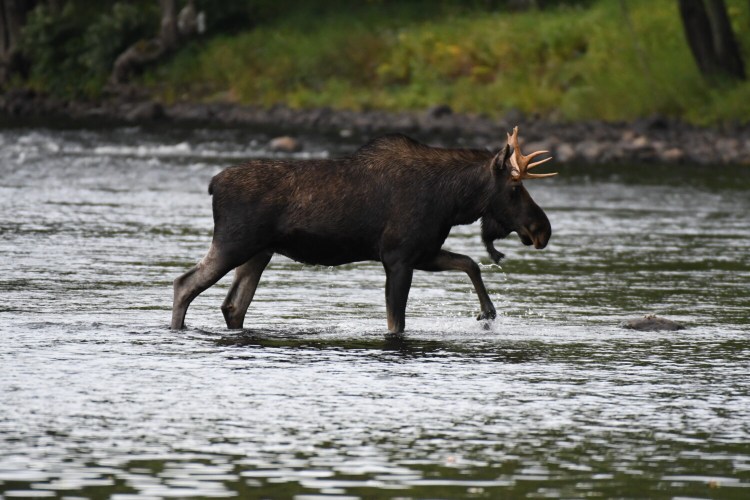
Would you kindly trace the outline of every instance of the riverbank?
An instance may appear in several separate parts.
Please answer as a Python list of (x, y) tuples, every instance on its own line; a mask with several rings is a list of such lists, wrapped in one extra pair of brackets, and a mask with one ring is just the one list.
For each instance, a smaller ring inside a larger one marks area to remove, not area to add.
[(260, 129), (271, 135), (306, 133), (319, 133), (366, 139), (384, 133), (399, 132), (433, 143), (437, 142), (450, 146), (483, 147), (498, 147), (503, 143), (506, 132), (519, 124), (527, 150), (548, 149), (559, 163), (632, 163), (750, 164), (750, 126), (700, 127), (661, 117), (614, 123), (597, 121), (558, 123), (512, 112), (498, 119), (472, 114), (455, 113), (447, 106), (437, 106), (421, 112), (403, 112), (332, 110), (328, 108), (308, 109), (293, 109), (283, 106), (265, 108), (227, 103), (179, 103), (168, 105), (137, 95), (125, 95), (97, 101), (67, 101), (27, 91), (16, 91), (0, 96), (0, 121), (6, 126), (26, 125), (52, 121), (72, 126), (95, 124), (117, 125), (130, 124), (171, 126), (232, 127)]

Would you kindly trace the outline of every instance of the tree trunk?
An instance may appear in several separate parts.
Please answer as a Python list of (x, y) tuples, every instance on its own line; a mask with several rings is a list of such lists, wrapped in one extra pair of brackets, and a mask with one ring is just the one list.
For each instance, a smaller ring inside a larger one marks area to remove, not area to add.
[(21, 56), (18, 49), (22, 28), (25, 22), (27, 12), (34, 7), (35, 0), (0, 0), (0, 83), (5, 83), (12, 74), (18, 72), (23, 65)]
[(745, 70), (743, 62), (728, 16), (724, 0), (706, 0), (706, 4), (709, 21), (712, 29), (714, 50), (721, 68), (730, 75), (739, 79), (745, 79)]
[(16, 49), (20, 40), (22, 27), (24, 26), (27, 11), (33, 8), (33, 2), (21, 0), (4, 0), (7, 32), (9, 43), (9, 50)]
[(719, 69), (715, 59), (713, 47), (713, 41), (711, 33), (711, 26), (708, 20), (708, 16), (702, 0), (678, 0), (685, 34), (692, 53), (700, 71), (705, 77), (712, 77), (716, 75)]
[(718, 76), (727, 76), (740, 79), (745, 79), (744, 68), (740, 54), (731, 29), (723, 0), (706, 0), (707, 4), (702, 0), (678, 0), (679, 8), (686, 37), (692, 53), (702, 75), (707, 78), (712, 79)]
[(178, 40), (177, 19), (176, 0), (159, 0), (161, 12), (161, 26), (159, 36), (167, 50), (171, 50), (176, 48)]
[(161, 15), (160, 31), (157, 37), (146, 41), (139, 41), (124, 51), (115, 61), (109, 83), (116, 86), (125, 83), (135, 71), (160, 59), (178, 47), (179, 35), (177, 28), (177, 19), (176, 0), (159, 0)]
[(6, 54), (9, 50), (9, 40), (6, 20), (5, 11), (5, 0), (0, 0), (0, 60), (4, 59)]

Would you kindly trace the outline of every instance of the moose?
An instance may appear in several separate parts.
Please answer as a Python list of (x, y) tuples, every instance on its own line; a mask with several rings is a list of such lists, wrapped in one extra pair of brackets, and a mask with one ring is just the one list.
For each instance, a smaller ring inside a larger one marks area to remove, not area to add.
[(472, 223), (481, 218), (482, 240), (492, 259), (498, 262), (503, 256), (492, 243), (516, 231), (524, 245), (545, 248), (551, 236), (551, 225), (545, 213), (533, 200), (523, 185), (522, 180), (549, 177), (555, 173), (535, 174), (528, 171), (552, 158), (530, 162), (545, 150), (522, 155), (518, 142), (518, 127), (514, 128), (505, 146), (495, 154), (489, 150), (433, 148), (398, 133), (374, 139), (349, 156), (337, 159), (280, 160), (265, 159), (227, 168), (212, 178), (208, 190), (212, 197), (214, 232), (209, 251), (197, 265), (175, 280), (171, 329), (182, 329), (188, 307), (195, 298), (234, 268), (234, 278), (221, 309), (228, 328), (240, 330), (260, 279), (274, 252), (302, 263), (331, 266), (361, 261), (381, 261), (386, 273), (385, 292), (388, 331), (401, 334), (405, 327), (405, 309), (414, 271), (462, 271), (469, 276), (480, 302), (479, 320), (495, 319), (496, 312), (482, 279), (479, 267), (470, 257), (441, 249), (453, 226)]

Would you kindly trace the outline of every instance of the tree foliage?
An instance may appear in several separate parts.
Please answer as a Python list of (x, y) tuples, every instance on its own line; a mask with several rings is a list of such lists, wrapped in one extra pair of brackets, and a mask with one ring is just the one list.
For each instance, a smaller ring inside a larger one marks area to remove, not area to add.
[(128, 44), (152, 31), (151, 11), (133, 3), (117, 2), (108, 9), (100, 11), (89, 9), (83, 3), (67, 2), (58, 13), (47, 4), (41, 4), (31, 11), (24, 27), (20, 46), (25, 57), (31, 62), (30, 81), (32, 85), (44, 89), (50, 82), (54, 82), (53, 92), (68, 96), (83, 96), (95, 94), (101, 89), (116, 57)]
[[(628, 119), (654, 113), (676, 116), (738, 116), (749, 94), (742, 54), (750, 53), (750, 3), (745, 0), (399, 0), (297, 0), (286, 2), (271, 0), (0, 0), (0, 90), (20, 85), (69, 98), (91, 97), (130, 81), (167, 102), (177, 99), (227, 99), (250, 104), (357, 108), (418, 109), (443, 101), (458, 110), (498, 113), (512, 109), (572, 118)], [(180, 32), (179, 18), (188, 2), (198, 11), (206, 11), (206, 35), (197, 39)], [(712, 112), (722, 105), (728, 112)]]

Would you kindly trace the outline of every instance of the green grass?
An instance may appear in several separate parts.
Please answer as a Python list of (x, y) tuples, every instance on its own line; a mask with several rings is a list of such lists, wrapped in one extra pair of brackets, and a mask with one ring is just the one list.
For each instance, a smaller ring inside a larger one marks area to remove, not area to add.
[[(219, 36), (194, 43), (142, 78), (157, 95), (170, 102), (184, 99), (223, 100), (265, 106), (281, 103), (300, 108), (328, 106), (340, 109), (417, 110), (445, 102), (458, 111), (498, 116), (512, 109), (563, 121), (590, 119), (629, 120), (659, 113), (701, 124), (750, 120), (750, 83), (721, 82), (710, 84), (702, 79), (688, 50), (675, 0), (626, 0), (632, 25), (625, 21), (620, 1), (599, 0), (586, 7), (563, 6), (539, 11), (515, 12), (486, 12), (480, 8), (444, 10), (431, 17), (413, 7), (380, 9), (376, 2), (368, 2), (347, 11), (316, 16), (302, 12), (233, 36)], [(750, 71), (750, 5), (744, 0), (728, 0), (730, 15)]]

